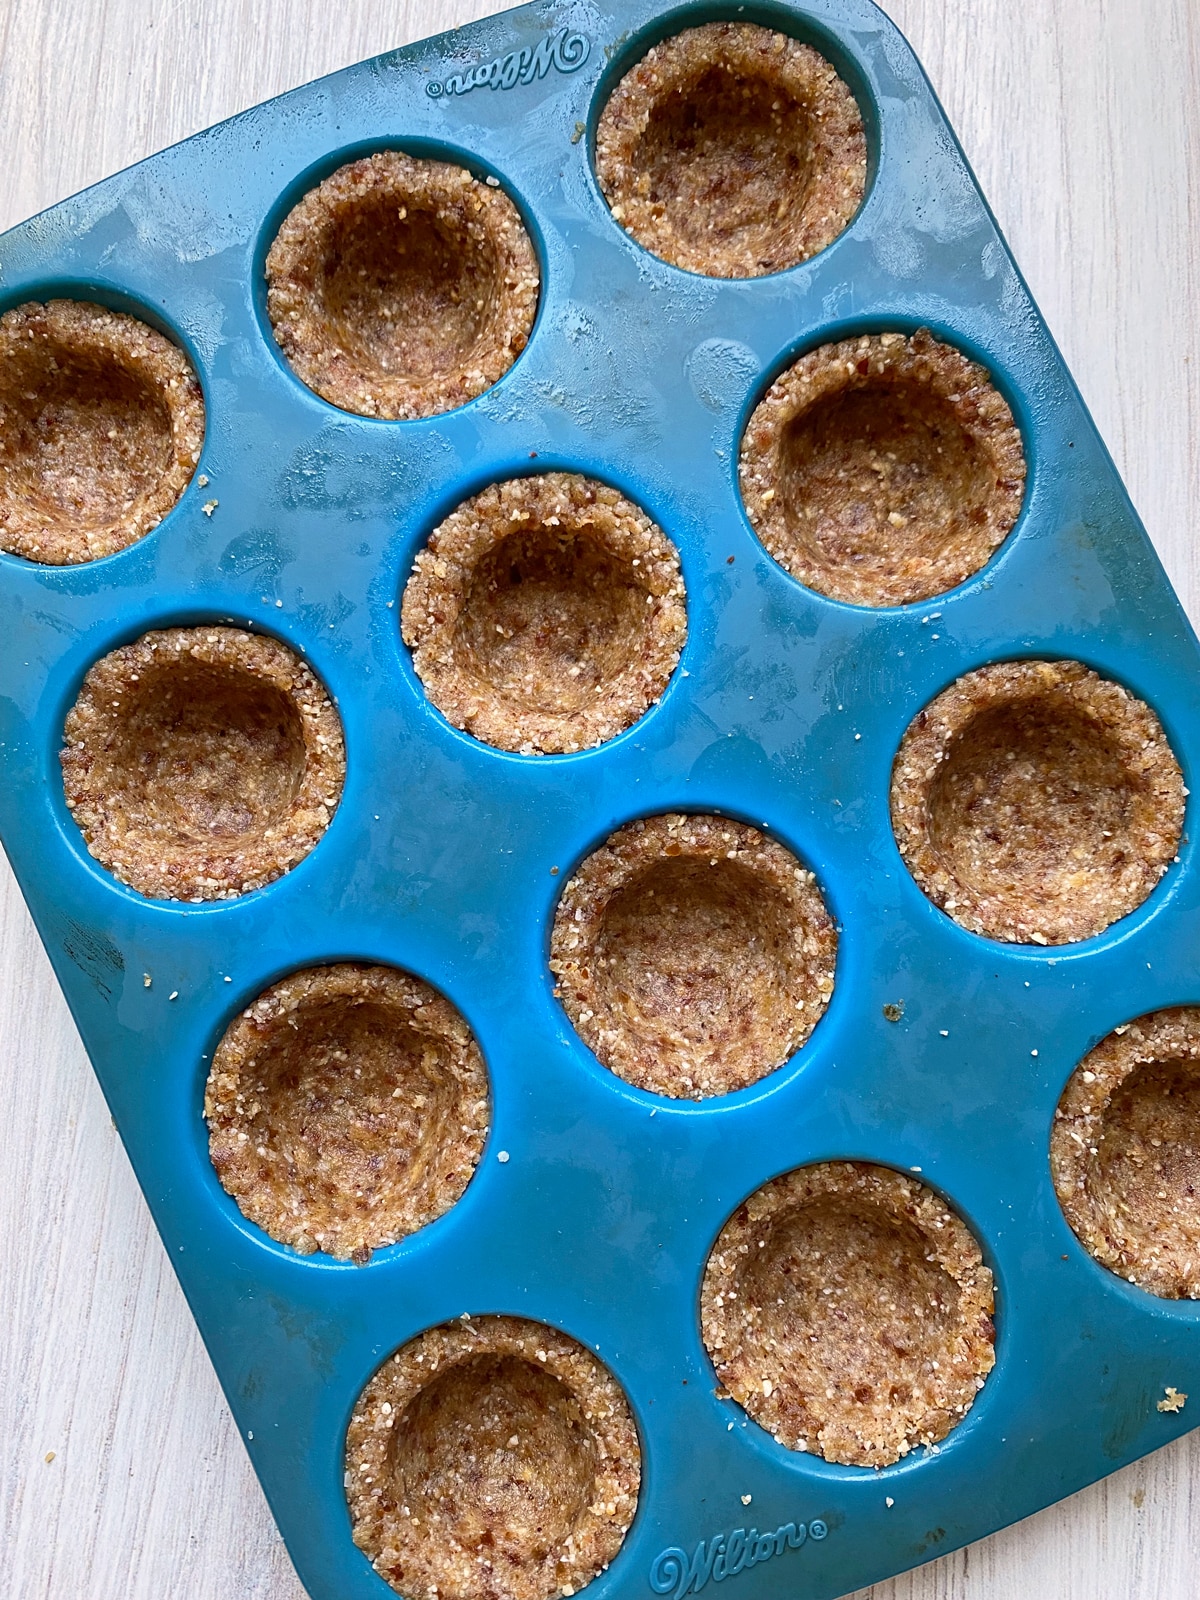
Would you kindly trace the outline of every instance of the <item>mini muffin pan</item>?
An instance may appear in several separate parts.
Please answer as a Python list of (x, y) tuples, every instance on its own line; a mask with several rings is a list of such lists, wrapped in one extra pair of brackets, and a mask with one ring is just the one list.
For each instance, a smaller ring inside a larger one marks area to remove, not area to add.
[(314, 1600), (687, 1596), (728, 1580), (743, 1594), (827, 1600), (982, 1537), (1175, 1438), (1199, 1417), (1200, 889), (1187, 788), (1200, 760), (1198, 645), (919, 66), (895, 28), (865, 0), (682, 7), (550, 0), (384, 56), (274, 100), (70, 199), (0, 240), (0, 824), (5, 845), (299, 1574)]

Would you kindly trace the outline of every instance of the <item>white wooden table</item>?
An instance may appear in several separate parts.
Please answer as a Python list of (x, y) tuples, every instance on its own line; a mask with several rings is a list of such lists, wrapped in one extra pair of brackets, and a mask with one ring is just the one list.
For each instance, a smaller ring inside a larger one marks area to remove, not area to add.
[[(5, 867), (0, 878), (0, 1498), (0, 1595), (7, 1600), (304, 1600), (20, 898)], [(1182, 0), (891, 0), (891, 11), (917, 48), (1194, 622), (1200, 618), (1200, 4)], [(324, 72), (501, 7), (485, 0), (13, 0), (0, 0), (0, 229), (189, 133)], [(1193, 1435), (1065, 1503), (967, 1550), (867, 1592), (876, 1600), (1195, 1600), (1200, 1584), (1200, 1433)]]

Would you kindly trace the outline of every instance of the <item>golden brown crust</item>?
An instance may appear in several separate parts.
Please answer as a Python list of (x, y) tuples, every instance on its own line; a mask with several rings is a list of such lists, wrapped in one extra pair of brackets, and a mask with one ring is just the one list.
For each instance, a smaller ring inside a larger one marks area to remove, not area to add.
[(122, 550), (151, 531), (176, 504), (194, 473), (204, 437), (204, 400), (191, 363), (180, 348), (141, 321), (91, 303), (57, 300), (19, 305), (0, 318), (0, 548), (39, 564), (64, 565), (90, 561)]
[(91, 853), (107, 870), (145, 896), (201, 901), (232, 897), (267, 884), (295, 866), (319, 842), (338, 803), (346, 769), (341, 722), (322, 684), (307, 665), (278, 640), (224, 626), (203, 626), (153, 631), (99, 659), (91, 668), (65, 723), (62, 762), (65, 798)]
[(365, 1261), (373, 1251), (414, 1232), (446, 1212), (462, 1196), (478, 1162), (488, 1127), (488, 1080), (480, 1052), (464, 1019), (446, 999), (415, 977), (388, 967), (343, 964), (302, 970), (271, 986), (231, 1023), (214, 1056), (204, 1099), (212, 1162), (221, 1182), (248, 1219), (293, 1249)]
[(702, 1334), (720, 1379), (738, 1403), (784, 1446), (848, 1465), (886, 1466), (920, 1445), (933, 1446), (964, 1418), (994, 1364), (993, 1283), (977, 1243), (963, 1222), (926, 1185), (885, 1168), (858, 1162), (830, 1162), (799, 1169), (768, 1183), (742, 1205), (722, 1230), (706, 1268), (702, 1293)]
[(501, 189), (458, 166), (385, 150), (342, 167), (303, 197), (285, 219), (267, 255), (268, 312), (280, 349), (300, 379), (333, 405), (358, 414), (390, 419), (422, 418), (457, 408), (496, 383), (526, 346), (537, 309), (540, 275), (536, 253), (514, 203)]
[(576, 1030), (603, 1065), (637, 1087), (675, 1098), (723, 1095), (757, 1081), (783, 1063), (808, 1037), (828, 1005), (833, 987), (837, 937), (813, 876), (788, 850), (751, 827), (721, 817), (669, 814), (627, 824), (584, 861), (563, 891), (553, 926), (550, 963), (561, 1000)]
[(1010, 942), (1058, 944), (1092, 937), (1142, 904), (1175, 856), (1184, 818), (1184, 790), (1181, 772), (1156, 716), (1144, 703), (1076, 661), (999, 662), (968, 673), (940, 694), (909, 726), (894, 763), (891, 791), (892, 820), (899, 848), (918, 885), (941, 908), (971, 932)]
[(985, 564), (1012, 528), (1021, 509), (1026, 473), (1022, 444), (1009, 407), (983, 367), (922, 329), (909, 338), (894, 332), (831, 343), (805, 354), (779, 377), (751, 416), (742, 442), (739, 481), (749, 520), (770, 554), (806, 586), (841, 601), (874, 606), (903, 604), (937, 595), (962, 582)]
[(1151, 1293), (1166, 1298), (1200, 1299), (1200, 1007), (1176, 1007), (1146, 1015), (1113, 1031), (1083, 1059), (1068, 1082), (1054, 1117), (1050, 1155), (1055, 1187), (1067, 1221), (1083, 1245), (1104, 1266)]
[(460, 505), (435, 531), (417, 558), (402, 601), (402, 632), (429, 698), (452, 724), (501, 749), (531, 754), (583, 750), (612, 738), (636, 721), (662, 695), (686, 638), (686, 612), (678, 552), (652, 521), (615, 489), (576, 474), (555, 473), (497, 483)]
[(596, 172), (615, 219), (645, 248), (673, 265), (716, 277), (754, 277), (798, 264), (828, 246), (849, 224), (862, 201), (866, 179), (866, 140), (856, 100), (830, 64), (809, 45), (755, 24), (724, 21), (687, 30), (654, 46), (620, 81), (603, 110), (597, 127)]
[(524, 1319), (490, 1316), (429, 1329), (381, 1366), (359, 1398), (347, 1433), (346, 1488), (355, 1539), (383, 1578), (408, 1600), (543, 1600), (576, 1592), (604, 1569), (618, 1552), (634, 1515), (640, 1483), (640, 1448), (629, 1406), (616, 1381), (589, 1351), (558, 1331)]

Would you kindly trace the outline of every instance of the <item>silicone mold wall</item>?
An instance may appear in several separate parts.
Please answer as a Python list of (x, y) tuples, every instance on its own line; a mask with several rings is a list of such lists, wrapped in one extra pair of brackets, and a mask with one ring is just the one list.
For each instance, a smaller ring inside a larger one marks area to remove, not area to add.
[[(807, 1542), (729, 1578), (747, 1594), (833, 1597), (991, 1531), (1157, 1447), (1189, 1424), (1154, 1407), (1165, 1386), (1200, 1389), (1200, 1306), (1156, 1300), (1096, 1266), (1064, 1223), (1049, 1180), (1048, 1129), (1063, 1084), (1087, 1048), (1121, 1022), (1164, 1005), (1199, 1002), (1200, 887), (1191, 839), (1145, 905), (1095, 940), (1054, 950), (999, 945), (964, 933), (925, 899), (901, 862), (888, 817), (890, 763), (911, 717), (961, 672), (995, 659), (1073, 656), (1126, 685), (1156, 710), (1189, 780), (1200, 754), (1198, 646), (916, 61), (896, 31), (866, 0), (672, 9), (540, 3), (357, 67), (273, 101), (63, 203), (1, 241), (0, 308), (65, 294), (132, 310), (184, 344), (205, 388), (204, 475), (153, 533), (116, 557), (60, 570), (0, 557), (0, 820), (8, 851), (298, 1570), (316, 1600), (380, 1600), (390, 1592), (353, 1545), (342, 1485), (344, 1434), (355, 1397), (383, 1357), (423, 1328), (462, 1313), (510, 1312), (552, 1323), (596, 1350), (628, 1393), (645, 1452), (639, 1512), (620, 1555), (592, 1586), (597, 1600), (686, 1584), (670, 1554), (738, 1528), (806, 1524)], [(970, 1223), (997, 1278), (997, 1365), (970, 1414), (940, 1447), (878, 1472), (832, 1466), (782, 1448), (718, 1393), (699, 1330), (699, 1283), (709, 1248), (734, 1206), (776, 1173), (826, 1158), (859, 1158), (921, 1173)], [(286, 971), (343, 958), (386, 961), (425, 978), (458, 1005), (479, 1039), (491, 1079), (494, 1123), (477, 1176), (447, 1216), (361, 1267), (291, 1253), (246, 1222), (214, 1178), (200, 1110), (209, 1057), (231, 1016)], [(813, 868), (842, 933), (829, 1011), (799, 1055), (751, 1089), (703, 1104), (658, 1100), (606, 1073), (579, 1041), (553, 996), (546, 954), (556, 895), (576, 862), (626, 819), (674, 809), (719, 811), (766, 828)], [(461, 499), (496, 479), (556, 467), (612, 482), (648, 511), (680, 549), (688, 595), (689, 642), (662, 703), (603, 749), (562, 757), (505, 756), (454, 730), (428, 705), (398, 632), (399, 594), (427, 532)], [(64, 718), (92, 661), (151, 627), (220, 619), (274, 634), (308, 658), (339, 703), (349, 755), (344, 798), (323, 841), (294, 871), (264, 890), (205, 907), (144, 900), (98, 868), (66, 810), (57, 760)], [(982, 573), (939, 600), (873, 612), (806, 591), (764, 554), (741, 509), (735, 462), (745, 420), (775, 374), (802, 350), (852, 332), (927, 326), (985, 363), (1014, 408), (1030, 467), (1021, 521)], [(542, 260), (542, 300), (530, 347), (494, 389), (458, 411), (426, 421), (387, 424), (338, 412), (301, 386), (278, 355), (264, 313), (263, 257), (298, 194), (353, 154), (394, 145), (494, 173), (521, 208)], [(812, 262), (758, 281), (708, 281), (657, 262), (623, 234), (598, 193), (590, 146), (606, 90), (654, 40), (699, 20), (738, 15), (812, 39), (846, 77), (863, 107), (872, 152), (866, 201), (847, 233)], [(546, 71), (504, 88), (475, 69), (546, 40)]]

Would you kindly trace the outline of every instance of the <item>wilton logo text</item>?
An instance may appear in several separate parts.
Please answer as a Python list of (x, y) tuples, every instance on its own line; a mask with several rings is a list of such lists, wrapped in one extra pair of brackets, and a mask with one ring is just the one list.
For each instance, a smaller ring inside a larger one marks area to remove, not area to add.
[(709, 1581), (721, 1582), (790, 1549), (799, 1549), (810, 1539), (819, 1541), (827, 1537), (828, 1527), (824, 1521), (816, 1519), (807, 1524), (788, 1522), (769, 1533), (739, 1528), (699, 1542), (691, 1556), (681, 1547), (669, 1547), (661, 1551), (652, 1564), (649, 1577), (650, 1585), (656, 1594), (673, 1596), (673, 1600), (683, 1600), (686, 1595), (699, 1592)]
[(461, 73), (453, 74), (443, 81), (432, 80), (426, 84), (426, 93), (434, 99), (446, 95), (465, 95), (478, 88), (486, 87), (505, 90), (545, 77), (551, 66), (561, 73), (573, 73), (584, 64), (590, 52), (590, 43), (585, 35), (562, 29), (558, 33), (542, 38), (535, 47), (526, 46)]

